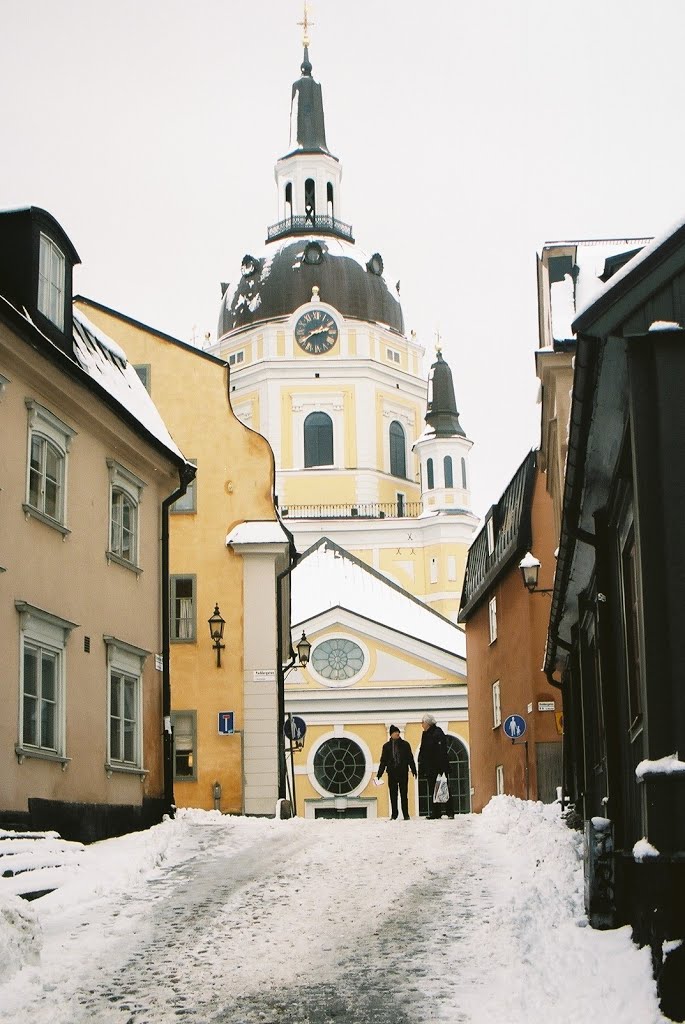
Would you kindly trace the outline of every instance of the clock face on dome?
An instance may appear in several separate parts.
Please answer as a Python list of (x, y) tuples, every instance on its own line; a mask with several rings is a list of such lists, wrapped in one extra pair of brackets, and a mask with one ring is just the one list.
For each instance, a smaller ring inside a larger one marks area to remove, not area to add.
[(327, 352), (333, 347), (338, 338), (338, 327), (332, 316), (326, 311), (319, 309), (313, 309), (306, 312), (299, 317), (295, 325), (295, 335), (297, 342), (302, 349), (310, 354), (319, 354)]

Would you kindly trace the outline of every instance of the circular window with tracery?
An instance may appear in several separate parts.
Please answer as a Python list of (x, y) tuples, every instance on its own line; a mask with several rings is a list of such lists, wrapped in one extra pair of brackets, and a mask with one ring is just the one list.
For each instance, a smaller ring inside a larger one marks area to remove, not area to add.
[(321, 642), (316, 646), (311, 656), (312, 668), (325, 680), (335, 683), (346, 682), (359, 675), (363, 668), (365, 658), (364, 653), (358, 644), (351, 640), (344, 638), (332, 638)]
[(315, 779), (324, 790), (337, 796), (349, 794), (360, 785), (364, 777), (366, 769), (365, 755), (359, 745), (354, 741), (345, 737), (337, 737), (323, 742), (314, 755), (313, 764)]

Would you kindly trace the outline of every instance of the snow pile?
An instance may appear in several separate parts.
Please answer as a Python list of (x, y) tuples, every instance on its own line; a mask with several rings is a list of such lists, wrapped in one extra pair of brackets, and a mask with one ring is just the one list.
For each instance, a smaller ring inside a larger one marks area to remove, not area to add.
[(512, 1020), (535, 1024), (573, 1024), (600, 1016), (604, 1022), (630, 1021), (634, 1024), (652, 1024), (664, 1020), (657, 1007), (648, 948), (639, 950), (632, 944), (630, 927), (600, 932), (589, 928), (583, 904), (582, 834), (568, 829), (560, 817), (559, 806), (524, 801), (501, 795), (486, 805), (480, 820), (479, 833), (503, 868), (491, 882), (495, 893), (494, 915), (486, 942), (482, 929), (472, 940), (480, 943), (480, 971), (489, 981), (470, 1002), (474, 1022), (487, 1020), (489, 1024), (511, 1024)]
[(38, 963), (42, 942), (42, 933), (38, 917), (32, 905), (13, 895), (0, 890), (0, 984), (5, 982), (25, 964)]

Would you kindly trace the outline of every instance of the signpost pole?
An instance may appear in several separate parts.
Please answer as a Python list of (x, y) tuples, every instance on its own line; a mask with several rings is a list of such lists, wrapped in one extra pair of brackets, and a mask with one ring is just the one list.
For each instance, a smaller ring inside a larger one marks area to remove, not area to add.
[(293, 817), (297, 816), (296, 802), (295, 779), (294, 759), (293, 740), (294, 731), (292, 713), (288, 712), (288, 717), (290, 725), (289, 732), (289, 748), (291, 767), (292, 793), (292, 815)]

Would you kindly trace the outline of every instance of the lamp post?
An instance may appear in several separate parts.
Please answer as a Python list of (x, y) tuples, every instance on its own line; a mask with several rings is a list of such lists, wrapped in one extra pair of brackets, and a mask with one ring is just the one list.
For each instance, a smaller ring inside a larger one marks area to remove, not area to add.
[[(283, 672), (283, 681), (291, 669), (295, 667), (296, 657), (299, 662), (299, 667), (304, 668), (308, 664), (311, 650), (311, 644), (308, 640), (303, 629), (301, 638), (295, 646), (297, 654), (293, 656), (291, 662), (285, 668)], [(301, 749), (301, 745), (293, 746), (293, 737), (294, 733), (292, 717), (292, 713), (288, 712), (289, 726), (289, 749), (291, 773), (291, 784), (292, 814), (296, 817), (296, 800), (295, 783), (294, 754), (295, 750)]]
[(519, 567), (521, 571), (524, 585), (530, 593), (552, 593), (554, 588), (537, 588), (537, 585), (541, 563), (531, 552), (527, 552), (523, 559), (519, 562)]
[(221, 642), (224, 634), (225, 621), (220, 614), (218, 603), (216, 603), (214, 612), (208, 621), (210, 636), (213, 642), (213, 646), (217, 653), (217, 667), (221, 667), (221, 650), (225, 650), (225, 645)]

